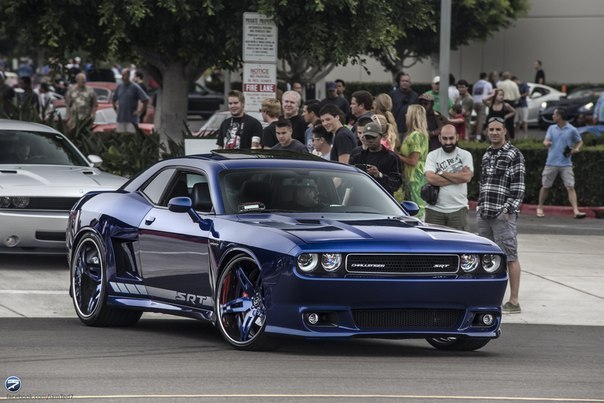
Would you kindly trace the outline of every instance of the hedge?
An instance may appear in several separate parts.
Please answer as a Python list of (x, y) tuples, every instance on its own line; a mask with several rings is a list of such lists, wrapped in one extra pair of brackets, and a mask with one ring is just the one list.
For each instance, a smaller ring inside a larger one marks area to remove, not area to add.
[[(580, 206), (604, 206), (604, 188), (602, 184), (604, 176), (604, 165), (600, 162), (604, 160), (604, 145), (582, 147), (580, 153), (573, 156), (575, 180), (578, 202)], [(541, 175), (547, 156), (547, 150), (543, 145), (542, 141), (532, 140), (525, 140), (514, 143), (521, 151), (524, 156), (526, 167), (524, 204), (537, 204), (539, 192), (541, 185)], [(481, 158), (488, 147), (488, 143), (461, 141), (460, 147), (466, 149), (472, 153), (475, 173), (473, 180), (468, 184), (468, 198), (476, 201), (478, 194)], [(557, 178), (549, 193), (545, 205), (569, 205), (567, 193), (561, 179)]]

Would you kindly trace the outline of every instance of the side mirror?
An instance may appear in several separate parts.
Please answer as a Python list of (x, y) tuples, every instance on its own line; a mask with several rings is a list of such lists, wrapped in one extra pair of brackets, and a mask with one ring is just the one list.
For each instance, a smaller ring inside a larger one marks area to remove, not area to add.
[(169, 210), (173, 212), (180, 213), (185, 213), (189, 211), (192, 207), (192, 200), (188, 197), (175, 197), (170, 199), (168, 205)]
[(95, 155), (88, 155), (87, 157), (93, 167), (98, 167), (102, 164), (103, 160), (99, 156)]
[(414, 216), (418, 214), (420, 209), (419, 208), (419, 207), (415, 202), (411, 201), (403, 201), (401, 204), (402, 206), (405, 210), (410, 216)]
[(193, 222), (198, 223), (201, 230), (206, 231), (211, 230), (212, 226), (212, 220), (206, 219), (202, 219), (192, 206), (192, 200), (188, 197), (175, 197), (170, 199), (168, 203), (168, 209), (173, 212), (180, 213), (188, 213), (191, 218)]

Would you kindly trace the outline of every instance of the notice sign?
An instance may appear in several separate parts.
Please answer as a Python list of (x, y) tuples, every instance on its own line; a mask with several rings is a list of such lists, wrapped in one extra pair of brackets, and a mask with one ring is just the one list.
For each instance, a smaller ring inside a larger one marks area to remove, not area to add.
[(265, 15), (251, 12), (245, 12), (243, 16), (243, 58), (244, 62), (258, 62), (277, 63), (277, 27), (273, 20)]
[(277, 89), (276, 70), (276, 65), (272, 63), (244, 63), (243, 70), (243, 82), (242, 87), (245, 98), (245, 107), (246, 111), (259, 111), (262, 101), (267, 98), (275, 98)]

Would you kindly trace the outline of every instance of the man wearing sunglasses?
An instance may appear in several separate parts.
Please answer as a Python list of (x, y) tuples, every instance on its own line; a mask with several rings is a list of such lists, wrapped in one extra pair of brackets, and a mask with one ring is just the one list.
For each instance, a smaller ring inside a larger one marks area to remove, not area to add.
[(402, 181), (402, 169), (400, 159), (392, 151), (388, 150), (381, 145), (382, 130), (378, 122), (372, 122), (365, 124), (363, 136), (367, 148), (351, 155), (350, 160), (350, 164), (356, 166), (371, 176), (387, 190), (391, 195), (400, 188)]

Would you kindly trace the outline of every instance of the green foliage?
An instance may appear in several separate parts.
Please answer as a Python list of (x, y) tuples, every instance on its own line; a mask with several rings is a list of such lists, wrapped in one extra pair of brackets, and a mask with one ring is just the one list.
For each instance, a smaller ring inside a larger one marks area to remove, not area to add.
[[(604, 189), (601, 185), (601, 179), (604, 175), (604, 166), (600, 163), (604, 158), (604, 144), (592, 147), (582, 147), (581, 152), (573, 156), (575, 183), (579, 206), (602, 206), (604, 199)], [(547, 150), (541, 141), (535, 140), (526, 140), (513, 143), (524, 155), (526, 167), (524, 204), (537, 204), (539, 192), (541, 185), (541, 174), (547, 158)], [(461, 141), (460, 146), (472, 153), (474, 164), (474, 178), (468, 185), (468, 197), (472, 200), (477, 200), (480, 175), (480, 167), (482, 156), (488, 147), (488, 143)], [(569, 205), (567, 192), (560, 178), (558, 178), (550, 190), (546, 205)]]

